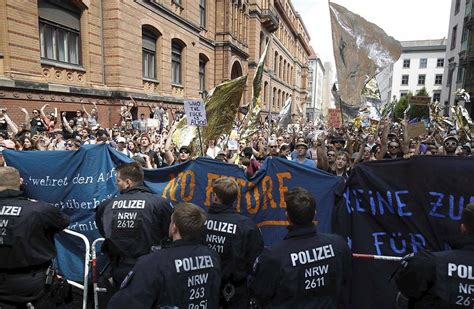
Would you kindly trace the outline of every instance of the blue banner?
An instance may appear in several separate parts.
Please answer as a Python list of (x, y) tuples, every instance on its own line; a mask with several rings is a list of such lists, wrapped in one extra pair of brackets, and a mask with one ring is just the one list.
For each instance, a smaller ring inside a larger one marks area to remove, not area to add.
[[(238, 166), (204, 158), (198, 159), (174, 166), (155, 170), (145, 170), (145, 184), (155, 193), (162, 196), (174, 204), (182, 201), (194, 203), (204, 208), (209, 207), (213, 181), (222, 176), (228, 176), (236, 179), (240, 189), (236, 208), (243, 214), (253, 218), (261, 229), (266, 245), (271, 245), (285, 236), (287, 223), (285, 213), (284, 193), (293, 187), (300, 186), (310, 191), (316, 197), (318, 230), (324, 232), (331, 232), (331, 215), (334, 202), (334, 193), (343, 180), (320, 170), (312, 169), (290, 161), (279, 158), (268, 158), (254, 177), (250, 179), (246, 178), (244, 172)], [(69, 228), (86, 235), (91, 242), (100, 236), (96, 227), (94, 210), (101, 202), (118, 194), (115, 184), (115, 167), (123, 162), (130, 162), (130, 159), (107, 145), (87, 145), (76, 151), (33, 151), (29, 152), (3, 151), (7, 165), (18, 168), (24, 181), (24, 189), (28, 197), (48, 202), (61, 209), (71, 217), (71, 224)], [(83, 281), (84, 246), (77, 240), (67, 235), (61, 235), (57, 238), (58, 256), (58, 265), (62, 273), (70, 280)]]

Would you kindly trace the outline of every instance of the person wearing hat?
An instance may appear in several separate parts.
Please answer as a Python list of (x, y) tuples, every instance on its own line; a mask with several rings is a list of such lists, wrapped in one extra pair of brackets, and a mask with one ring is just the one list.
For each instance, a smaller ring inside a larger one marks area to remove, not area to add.
[(334, 136), (336, 137), (332, 138), (331, 143), (333, 145), (336, 152), (341, 151), (342, 151), (344, 147), (346, 142), (344, 138), (340, 136)]
[(306, 143), (302, 142), (298, 142), (295, 146), (296, 155), (297, 155), (295, 159), (292, 160), (298, 163), (309, 167), (316, 168), (316, 162), (313, 160), (307, 159), (306, 154), (307, 156), (308, 146)]
[(116, 150), (124, 154), (129, 157), (133, 157), (133, 153), (126, 147), (126, 140), (124, 137), (120, 136), (115, 140), (117, 141), (116, 146)]
[(397, 286), (401, 294), (408, 299), (408, 308), (473, 308), (474, 302), (472, 296), (472, 290), (474, 282), (474, 203), (470, 203), (465, 206), (462, 212), (459, 228), (460, 235), (454, 239), (450, 241), (449, 245), (452, 250), (437, 252), (421, 251), (408, 255), (402, 259), (401, 264), (394, 277)]
[(457, 137), (454, 135), (448, 135), (443, 141), (443, 146), (445, 154), (445, 155), (449, 156), (453, 156), (456, 155), (456, 151), (459, 145), (459, 141)]
[(215, 160), (223, 162), (227, 162), (227, 156), (226, 152), (221, 150), (221, 151), (218, 152), (215, 158)]
[(466, 157), (471, 156), (471, 147), (470, 143), (466, 143), (466, 144), (462, 146), (462, 151), (461, 155)]

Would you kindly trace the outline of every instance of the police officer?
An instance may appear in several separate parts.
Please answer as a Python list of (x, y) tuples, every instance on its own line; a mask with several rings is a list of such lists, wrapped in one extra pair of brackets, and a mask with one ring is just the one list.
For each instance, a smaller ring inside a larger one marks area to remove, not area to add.
[(315, 216), (316, 206), (315, 200), (309, 192), (301, 188), (297, 187), (285, 193), (286, 212), (289, 223), (289, 231), (286, 237), (279, 243), (265, 250), (257, 259), (249, 282), (251, 291), (255, 296), (259, 304), (264, 308), (350, 308), (348, 301), (348, 296), (351, 267), (351, 256), (348, 246), (342, 237), (330, 234), (317, 233), (313, 221)]
[(109, 308), (119, 309), (124, 308), (204, 308), (211, 309), (218, 308), (218, 293), (220, 282), (220, 265), (219, 256), (212, 250), (201, 244), (201, 237), (206, 217), (205, 212), (199, 207), (190, 203), (180, 203), (175, 206), (169, 229), (169, 235), (172, 241), (166, 244), (163, 241), (162, 247), (147, 255), (140, 258), (135, 266), (122, 283), (120, 291), (116, 293), (109, 303)]
[(249, 295), (247, 285), (247, 277), (251, 272), (253, 263), (258, 255), (263, 251), (263, 242), (261, 234), (255, 223), (251, 219), (237, 213), (233, 205), (236, 200), (238, 193), (238, 185), (236, 181), (230, 178), (223, 177), (216, 180), (213, 184), (212, 204), (209, 209), (203, 237), (206, 244), (220, 255), (222, 264), (222, 282), (221, 305), (224, 308), (247, 308), (249, 304)]
[(153, 245), (158, 245), (162, 239), (167, 236), (172, 209), (170, 205), (154, 194), (143, 185), (144, 179), (144, 172), (138, 163), (121, 164), (117, 169), (116, 182), (121, 194), (99, 205), (96, 210), (96, 221), (98, 229), (101, 235), (106, 238), (102, 249), (109, 257), (111, 268), (111, 273), (114, 285), (117, 288), (135, 263), (137, 258), (150, 252)]
[(395, 276), (395, 281), (401, 293), (408, 298), (408, 308), (474, 308), (474, 204), (470, 203), (464, 209), (462, 215), (460, 228), (462, 236), (450, 245), (454, 250), (433, 253), (422, 251), (409, 255), (402, 260), (400, 269)]
[[(52, 281), (51, 261), (56, 255), (56, 249), (54, 243), (54, 234), (59, 232), (68, 226), (69, 218), (61, 213), (58, 209), (46, 203), (27, 199), (20, 190), (20, 176), (18, 170), (12, 167), (0, 167), (0, 308), (10, 308), (7, 306), (19, 307), (30, 302), (39, 308), (44, 308), (39, 305), (40, 302), (44, 304), (45, 296)], [(48, 303), (48, 307), (54, 306)]]

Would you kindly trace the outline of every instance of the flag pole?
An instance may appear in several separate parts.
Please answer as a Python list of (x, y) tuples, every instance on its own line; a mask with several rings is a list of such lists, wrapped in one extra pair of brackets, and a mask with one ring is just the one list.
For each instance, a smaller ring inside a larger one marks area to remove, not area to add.
[(377, 255), (365, 254), (361, 254), (353, 253), (352, 256), (357, 259), (366, 260), (376, 260), (395, 261), (401, 261), (402, 259), (402, 257), (390, 256)]

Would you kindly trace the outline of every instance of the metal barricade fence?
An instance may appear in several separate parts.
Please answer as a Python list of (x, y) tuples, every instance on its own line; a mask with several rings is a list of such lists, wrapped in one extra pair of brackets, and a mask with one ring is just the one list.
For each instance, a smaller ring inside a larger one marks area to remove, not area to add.
[(83, 290), (83, 304), (82, 308), (87, 309), (88, 286), (88, 280), (90, 260), (90, 245), (89, 241), (86, 236), (80, 233), (67, 229), (66, 229), (62, 231), (64, 232), (75, 237), (81, 238), (85, 245), (85, 249), (84, 270), (83, 285), (80, 284), (74, 281), (68, 280), (67, 280), (69, 284)]
[(97, 283), (98, 279), (97, 272), (97, 252), (96, 247), (99, 242), (102, 242), (106, 239), (102, 238), (97, 238), (99, 239), (94, 240), (91, 246), (91, 255), (92, 277), (93, 288), (94, 300), (94, 308), (97, 309), (99, 308), (98, 297), (98, 292), (107, 292), (107, 288), (99, 288)]

